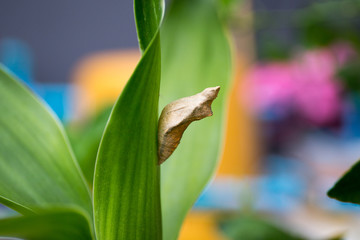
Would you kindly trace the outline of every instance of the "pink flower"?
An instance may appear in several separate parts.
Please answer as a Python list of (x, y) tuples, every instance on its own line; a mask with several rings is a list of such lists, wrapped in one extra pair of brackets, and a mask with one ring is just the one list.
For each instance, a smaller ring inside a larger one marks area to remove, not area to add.
[(279, 107), (287, 110), (291, 105), (290, 100), (295, 91), (295, 86), (291, 80), (291, 69), (287, 63), (271, 63), (273, 64), (260, 65), (254, 68), (250, 73), (245, 83), (246, 94), (245, 98), (246, 100), (256, 112), (262, 112), (271, 107)]
[(341, 108), (341, 100), (340, 91), (341, 93), (339, 82), (335, 77), (337, 66), (336, 56), (327, 50), (315, 50), (306, 52), (293, 60), (294, 77), (297, 84), (296, 91), (294, 95), (294, 106), (300, 114), (315, 124), (322, 125), (334, 119), (339, 115)]
[(301, 116), (315, 124), (322, 125), (335, 119), (340, 114), (341, 106), (341, 88), (335, 76), (338, 65), (344, 63), (347, 53), (343, 51), (341, 57), (337, 56), (334, 52), (326, 49), (319, 49), (305, 52), (297, 56), (289, 62), (283, 63), (276, 62), (255, 66), (248, 76), (245, 81), (246, 98), (252, 109), (259, 113), (266, 112), (269, 108), (281, 109), (285, 111), (297, 112)]

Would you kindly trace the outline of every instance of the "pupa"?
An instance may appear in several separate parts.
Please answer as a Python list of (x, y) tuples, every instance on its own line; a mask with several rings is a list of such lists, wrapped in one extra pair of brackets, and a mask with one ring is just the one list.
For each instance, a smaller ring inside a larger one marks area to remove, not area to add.
[(211, 104), (218, 94), (220, 87), (210, 87), (195, 95), (179, 99), (172, 102), (165, 106), (160, 116), (158, 130), (158, 154), (159, 164), (162, 164), (172, 154), (179, 144), (184, 132), (191, 122), (199, 120), (213, 115), (211, 108)]

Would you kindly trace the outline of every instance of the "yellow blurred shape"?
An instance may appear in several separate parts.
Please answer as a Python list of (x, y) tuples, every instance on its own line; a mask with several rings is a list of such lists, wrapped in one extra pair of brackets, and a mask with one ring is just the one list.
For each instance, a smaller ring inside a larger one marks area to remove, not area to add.
[(184, 222), (178, 239), (181, 240), (226, 240), (226, 238), (220, 234), (217, 227), (216, 218), (216, 214), (211, 212), (196, 211), (192, 211), (187, 217)]
[(225, 176), (238, 177), (246, 175), (252, 175), (256, 173), (258, 168), (259, 151), (257, 141), (256, 122), (253, 116), (252, 117), (245, 106), (241, 104), (241, 94), (247, 90), (242, 88), (242, 81), (245, 75), (246, 69), (244, 68), (245, 64), (242, 62), (238, 62), (233, 86), (232, 86), (229, 98), (227, 112), (225, 136), (224, 149), (219, 168), (217, 172), (217, 177)]
[(75, 112), (81, 117), (91, 115), (108, 106), (114, 103), (133, 72), (140, 58), (140, 52), (137, 50), (127, 50), (125, 51), (113, 51), (98, 53), (85, 58), (76, 66), (73, 77), (73, 83), (78, 87), (79, 93), (76, 100)]

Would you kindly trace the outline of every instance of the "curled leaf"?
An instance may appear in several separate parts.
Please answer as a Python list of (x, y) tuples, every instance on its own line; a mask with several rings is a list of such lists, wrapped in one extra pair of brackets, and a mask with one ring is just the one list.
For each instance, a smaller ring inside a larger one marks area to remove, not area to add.
[(212, 115), (211, 105), (214, 99), (217, 97), (220, 87), (215, 87), (207, 88), (200, 93), (174, 101), (164, 107), (159, 120), (158, 139), (159, 144), (158, 149), (159, 164), (163, 163), (172, 154), (179, 144), (184, 132), (191, 122), (199, 120)]

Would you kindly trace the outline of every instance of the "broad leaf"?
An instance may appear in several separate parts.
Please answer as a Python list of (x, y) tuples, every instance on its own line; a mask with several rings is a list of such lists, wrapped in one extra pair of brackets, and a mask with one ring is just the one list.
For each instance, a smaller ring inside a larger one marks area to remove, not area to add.
[(162, 14), (161, 7), (161, 1), (153, 0), (140, 0), (135, 2), (135, 13), (141, 50), (145, 52), (138, 65), (121, 95), (115, 104), (101, 141), (96, 163), (94, 181), (94, 210), (96, 234), (99, 240), (126, 239), (152, 239), (161, 239), (162, 235), (160, 199), (160, 170), (157, 157), (157, 129), (158, 105), (161, 65), (160, 41), (158, 27)]
[(51, 210), (42, 211), (38, 213), (40, 214), (15, 217), (0, 220), (0, 236), (5, 237), (11, 237), (24, 238), (30, 240), (76, 240), (89, 240), (93, 239), (91, 232), (88, 218), (82, 212), (72, 209), (53, 209)]
[(329, 190), (328, 195), (329, 197), (334, 198), (340, 201), (353, 203), (360, 204), (360, 162), (357, 162), (349, 171), (343, 175), (334, 186), (333, 188)]
[(89, 186), (92, 186), (93, 182), (93, 178), (94, 172), (95, 162), (101, 138), (106, 124), (110, 114), (111, 108), (106, 108), (98, 113), (98, 114), (91, 119), (81, 125), (81, 127), (78, 126), (74, 127), (68, 125), (66, 129), (76, 157), (87, 181)]
[(163, 17), (164, 9), (164, 5), (163, 7), (164, 1), (162, 0), (134, 0), (134, 8), (135, 20), (137, 29), (138, 39), (141, 51), (145, 51), (150, 45), (151, 41), (156, 40), (155, 42), (159, 41), (158, 37), (158, 30)]
[(86, 184), (72, 153), (60, 122), (42, 102), (3, 67), (0, 64), (0, 137), (1, 141), (0, 148), (0, 202), (22, 213), (26, 213), (35, 208), (46, 207), (52, 205), (76, 205), (84, 208), (91, 216), (91, 198)]
[(303, 238), (296, 236), (291, 233), (284, 230), (278, 227), (274, 224), (258, 217), (252, 216), (242, 215), (244, 216), (222, 220), (220, 224), (220, 228), (225, 235), (230, 239), (235, 240), (244, 240), (242, 239), (251, 240), (260, 240), (258, 239), (275, 240), (283, 239), (290, 240), (303, 240)]
[(162, 165), (161, 186), (161, 195), (163, 214), (164, 239), (169, 240), (176, 239), (184, 218), (214, 172), (217, 165), (222, 140), (223, 122), (226, 107), (224, 105), (231, 76), (231, 58), (228, 40), (225, 35), (223, 28), (216, 11), (215, 1), (209, 0), (174, 0), (165, 19), (162, 31), (162, 79), (160, 99), (161, 109), (171, 101), (198, 93), (207, 87), (221, 86), (219, 95), (212, 105), (214, 116), (192, 124), (184, 134), (180, 144), (171, 157)]

